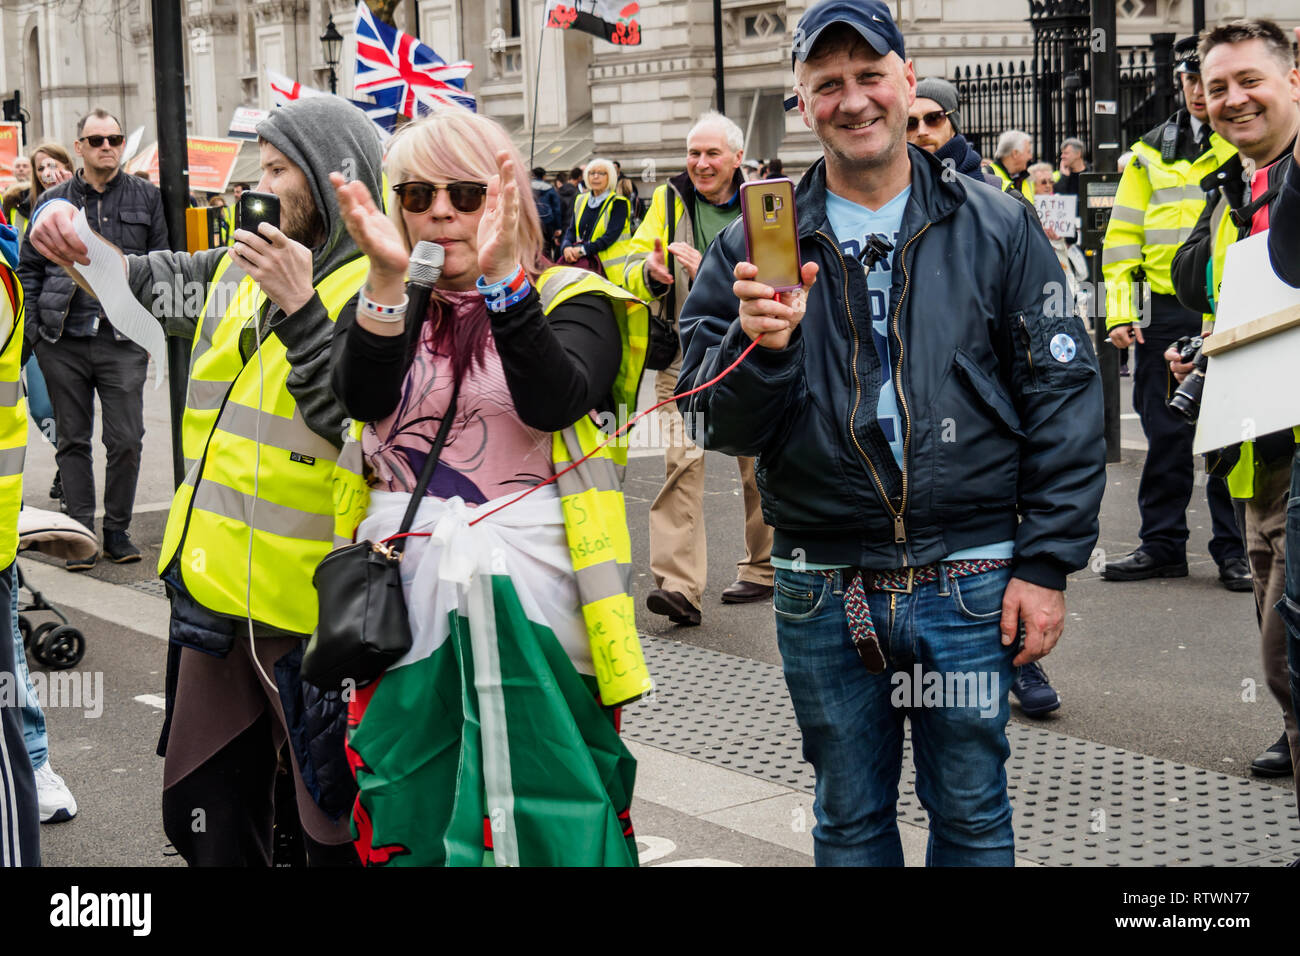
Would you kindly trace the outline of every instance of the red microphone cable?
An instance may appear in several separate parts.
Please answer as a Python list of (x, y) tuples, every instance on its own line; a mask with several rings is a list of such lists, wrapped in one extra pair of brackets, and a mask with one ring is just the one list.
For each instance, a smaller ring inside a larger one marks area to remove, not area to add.
[[(673, 396), (636, 415), (593, 449), (546, 480), (527, 489), (515, 497), (476, 517), (467, 524), (471, 526), (516, 503), (535, 491), (552, 483), (590, 458), (627, 431), (643, 418), (669, 403), (698, 393), (716, 384), (737, 368), (759, 343), (767, 333), (760, 333), (733, 363), (709, 381), (690, 390)], [(384, 544), (403, 537), (431, 536), (431, 532), (408, 532), (383, 539)], [(779, 293), (773, 297), (778, 302), (782, 301)]]

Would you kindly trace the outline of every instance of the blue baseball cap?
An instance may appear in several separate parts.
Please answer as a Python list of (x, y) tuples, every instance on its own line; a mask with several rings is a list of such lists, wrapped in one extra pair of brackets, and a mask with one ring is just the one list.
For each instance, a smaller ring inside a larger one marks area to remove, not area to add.
[(880, 0), (824, 0), (805, 10), (796, 25), (792, 47), (792, 67), (796, 60), (805, 61), (823, 30), (836, 23), (844, 23), (854, 28), (877, 54), (883, 56), (892, 51), (905, 60), (904, 44), (902, 36), (890, 13), (888, 6)]

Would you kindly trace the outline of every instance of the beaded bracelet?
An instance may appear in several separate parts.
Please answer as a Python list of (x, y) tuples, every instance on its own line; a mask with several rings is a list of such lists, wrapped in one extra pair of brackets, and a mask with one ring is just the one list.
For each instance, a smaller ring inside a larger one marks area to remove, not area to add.
[(396, 305), (386, 305), (375, 302), (367, 297), (363, 291), (359, 298), (359, 312), (364, 313), (366, 317), (378, 322), (394, 324), (404, 321), (409, 301), (408, 296), (404, 294), (401, 302)]
[(502, 312), (525, 298), (532, 287), (522, 267), (518, 266), (514, 272), (507, 278), (494, 283), (487, 283), (482, 275), (476, 282), (476, 289), (484, 296), (486, 307), (493, 312)]

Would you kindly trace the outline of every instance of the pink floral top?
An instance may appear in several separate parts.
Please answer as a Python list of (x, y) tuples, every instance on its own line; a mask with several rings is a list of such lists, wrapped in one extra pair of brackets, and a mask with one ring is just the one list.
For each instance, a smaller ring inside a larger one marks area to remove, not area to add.
[[(456, 496), (475, 506), (544, 481), (553, 474), (551, 455), (552, 434), (526, 426), (518, 417), (492, 335), (488, 336), (483, 365), (471, 363), (462, 382), (455, 419), (426, 493), (444, 499)], [(419, 345), (403, 384), (401, 399), (394, 413), (365, 427), (362, 439), (363, 455), (373, 471), (372, 488), (410, 494), (435, 438), (451, 396), (453, 380), (451, 356), (434, 353), (427, 333)], [(442, 292), (458, 312), (482, 307), (482, 296), (473, 291), (464, 293)]]

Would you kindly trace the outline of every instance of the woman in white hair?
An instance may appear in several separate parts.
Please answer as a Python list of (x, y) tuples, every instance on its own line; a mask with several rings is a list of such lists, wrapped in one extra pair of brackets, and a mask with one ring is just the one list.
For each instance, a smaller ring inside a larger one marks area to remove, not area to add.
[(617, 189), (618, 175), (614, 165), (609, 159), (597, 158), (589, 162), (584, 173), (584, 180), (588, 188), (576, 196), (573, 220), (562, 240), (563, 261), (600, 271), (617, 284), (621, 280), (623, 265), (630, 247), (632, 218), (630, 202)]

